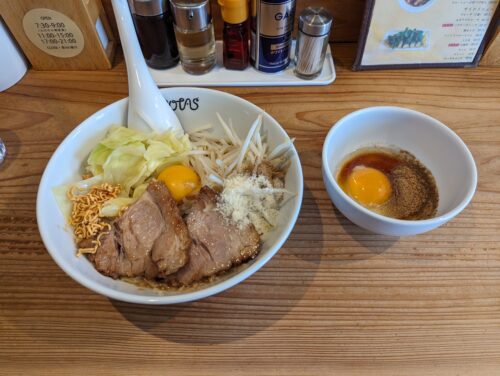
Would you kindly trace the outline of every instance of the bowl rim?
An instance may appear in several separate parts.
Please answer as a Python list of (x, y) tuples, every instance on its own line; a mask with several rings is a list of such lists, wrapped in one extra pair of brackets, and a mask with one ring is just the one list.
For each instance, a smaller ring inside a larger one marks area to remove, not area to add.
[[(427, 114), (412, 109), (395, 106), (373, 106), (354, 111), (346, 115), (337, 121), (330, 129), (324, 141), (322, 152), (322, 160), (323, 170), (327, 173), (324, 174), (335, 191), (349, 204), (371, 218), (385, 223), (404, 227), (425, 226), (430, 226), (446, 222), (457, 215), (466, 207), (473, 197), (477, 186), (477, 168), (472, 154), (463, 140), (451, 129), (443, 123)], [(338, 184), (329, 166), (327, 153), (332, 139), (340, 130), (343, 125), (360, 115), (367, 112), (380, 111), (386, 111), (388, 110), (403, 113), (415, 116), (428, 122), (433, 126), (444, 130), (449, 138), (453, 140), (463, 151), (472, 173), (470, 181), (469, 187), (463, 199), (452, 209), (438, 216), (422, 220), (405, 220), (388, 217), (374, 212), (364, 207), (344, 192)]]
[[(95, 122), (101, 115), (112, 107), (123, 106), (128, 100), (127, 96), (102, 108), (85, 119), (68, 134), (58, 146), (51, 156), (45, 168), (38, 187), (36, 207), (36, 214), (39, 232), (45, 247), (58, 266), (73, 279), (90, 290), (109, 298), (131, 303), (159, 305), (175, 304), (193, 301), (208, 297), (217, 294), (238, 284), (256, 272), (270, 260), (281, 248), (294, 228), (302, 206), (304, 184), (302, 167), (297, 149), (292, 143), (293, 156), (297, 159), (297, 204), (291, 215), (288, 224), (283, 230), (281, 234), (265, 255), (259, 255), (254, 262), (234, 275), (215, 284), (199, 290), (171, 295), (145, 296), (127, 292), (119, 291), (95, 281), (78, 272), (68, 263), (57, 256), (56, 247), (49, 234), (51, 226), (47, 220), (42, 217), (42, 202), (48, 189), (50, 192), (48, 169), (56, 164), (54, 157), (68, 146), (73, 138), (77, 137), (79, 133), (91, 123)], [(170, 87), (160, 89), (162, 93), (177, 90), (192, 90), (210, 93), (215, 92), (219, 95), (225, 96), (243, 104), (248, 107), (262, 113), (276, 123), (281, 130), (289, 138), (288, 134), (278, 121), (268, 113), (258, 106), (238, 96), (218, 90), (194, 87)]]

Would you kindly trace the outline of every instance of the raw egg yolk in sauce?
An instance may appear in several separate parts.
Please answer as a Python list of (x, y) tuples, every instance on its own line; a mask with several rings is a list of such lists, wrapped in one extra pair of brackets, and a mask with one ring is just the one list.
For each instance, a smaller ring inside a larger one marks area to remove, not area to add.
[(189, 196), (196, 195), (201, 187), (200, 179), (196, 172), (192, 168), (182, 165), (173, 165), (164, 169), (158, 176), (158, 180), (164, 182), (172, 196), (176, 201), (180, 201)]
[(439, 199), (436, 183), (432, 173), (411, 154), (404, 150), (381, 147), (369, 147), (360, 149), (350, 155), (342, 164), (336, 178), (339, 185), (345, 193), (362, 205), (375, 213), (394, 218), (414, 220), (425, 219), (435, 216)]
[(362, 166), (356, 166), (349, 174), (345, 180), (342, 188), (347, 194), (363, 205), (368, 206), (374, 206), (383, 204), (391, 197), (392, 189), (390, 181), (386, 175), (378, 169)]

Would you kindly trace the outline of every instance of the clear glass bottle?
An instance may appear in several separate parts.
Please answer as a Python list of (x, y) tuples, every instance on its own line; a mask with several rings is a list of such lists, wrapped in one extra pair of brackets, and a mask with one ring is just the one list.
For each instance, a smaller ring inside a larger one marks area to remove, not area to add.
[(145, 60), (148, 66), (157, 69), (166, 69), (175, 66), (179, 61), (179, 55), (174, 34), (172, 14), (169, 5), (168, 0), (128, 0), (137, 34)]
[(332, 23), (332, 17), (323, 7), (308, 7), (301, 12), (298, 24), (299, 31), (297, 36), (295, 56), (295, 67), (294, 72), (297, 77), (304, 79), (313, 79), (320, 75), (323, 66), (329, 39), (329, 34)]
[(216, 60), (215, 51), (215, 40), (209, 0), (196, 1), (196, 2), (184, 0), (170, 0), (174, 18), (174, 26), (176, 38), (182, 66), (185, 71), (190, 74), (200, 75), (209, 72), (215, 65)]

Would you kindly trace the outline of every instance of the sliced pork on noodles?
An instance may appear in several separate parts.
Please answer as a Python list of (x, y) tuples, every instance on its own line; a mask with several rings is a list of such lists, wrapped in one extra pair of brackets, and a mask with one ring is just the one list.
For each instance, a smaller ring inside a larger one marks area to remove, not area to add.
[(138, 201), (133, 204), (117, 219), (110, 224), (111, 230), (101, 240), (101, 244), (89, 258), (100, 272), (113, 278), (122, 277), (141, 277), (154, 278), (173, 273), (186, 264), (188, 257), (188, 250), (191, 245), (191, 240), (186, 226), (180, 215), (180, 211), (164, 184), (159, 182), (151, 182)]
[(224, 136), (214, 135), (212, 125), (202, 127), (188, 134), (169, 132), (162, 134), (148, 134), (124, 127), (112, 126), (105, 137), (94, 147), (87, 160), (84, 180), (57, 189), (55, 194), (62, 211), (68, 216), (78, 247), (78, 255), (84, 255), (102, 275), (148, 286), (160, 286), (164, 288), (189, 288), (210, 281), (235, 266), (255, 258), (260, 251), (261, 237), (279, 225), (279, 215), (285, 196), (291, 197), (284, 185), (285, 175), (289, 166), (293, 140), (288, 140), (274, 147), (269, 146), (261, 114), (252, 124), (244, 138), (238, 135), (231, 120), (217, 115)]

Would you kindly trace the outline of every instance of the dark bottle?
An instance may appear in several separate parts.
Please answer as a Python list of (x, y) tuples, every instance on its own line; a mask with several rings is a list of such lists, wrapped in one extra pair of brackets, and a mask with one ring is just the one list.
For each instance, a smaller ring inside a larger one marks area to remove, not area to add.
[(248, 31), (247, 18), (248, 20), (248, 5), (247, 0), (218, 0), (221, 7), (222, 17), (224, 21), (223, 36), (223, 63), (225, 68), (235, 70), (243, 70), (248, 66), (249, 60)]
[(173, 28), (173, 17), (167, 0), (128, 0), (142, 52), (148, 66), (155, 69), (165, 69), (170, 68), (178, 64), (179, 60), (179, 56)]

